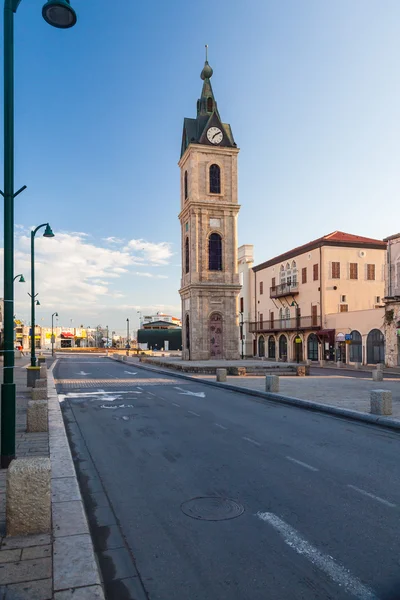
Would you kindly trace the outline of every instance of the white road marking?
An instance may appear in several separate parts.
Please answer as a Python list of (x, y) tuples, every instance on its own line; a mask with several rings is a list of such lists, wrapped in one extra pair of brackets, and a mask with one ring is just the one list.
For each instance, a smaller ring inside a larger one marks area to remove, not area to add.
[(65, 394), (59, 394), (58, 397), (60, 403), (67, 399), (71, 398), (72, 399), (91, 398), (94, 400), (98, 399), (103, 401), (110, 402), (121, 399), (121, 394), (133, 393), (129, 391), (110, 392), (103, 390), (98, 390), (94, 392), (68, 392)]
[(187, 412), (195, 416), (199, 417), (201, 416), (197, 413), (193, 411), (188, 410)]
[(80, 372), (76, 374), (80, 375), (85, 376), (87, 375), (90, 375), (90, 373), (87, 373), (83, 371)]
[(101, 405), (100, 408), (103, 409), (109, 409), (113, 410), (121, 408), (134, 408), (134, 406), (132, 405), (128, 405), (122, 404), (122, 405), (115, 406), (117, 405), (108, 406), (110, 405)]
[(154, 393), (148, 392), (149, 395), (156, 397), (156, 395)]
[(195, 392), (187, 391), (184, 391), (180, 392), (180, 395), (188, 395), (203, 398), (205, 398), (205, 393), (203, 392)]
[(261, 446), (261, 444), (260, 443), (256, 441), (251, 438), (250, 438), (243, 436), (243, 438), (241, 438), (249, 442), (255, 444), (253, 445)]
[(217, 423), (213, 423), (216, 424), (214, 425), (224, 430), (228, 430), (226, 429), (228, 428), (222, 425)]
[(172, 402), (172, 406), (173, 405), (177, 407), (180, 407), (180, 405), (176, 403)]
[(290, 461), (293, 462), (310, 470), (314, 471), (318, 471), (319, 469), (308, 464), (293, 458), (288, 456), (285, 457)]
[(377, 597), (371, 589), (366, 586), (358, 579), (350, 574), (349, 571), (339, 564), (331, 557), (320, 552), (317, 548), (313, 546), (293, 528), (273, 513), (265, 512), (258, 512), (257, 517), (263, 521), (273, 526), (283, 538), (286, 544), (299, 554), (305, 556), (310, 562), (321, 570), (326, 574), (336, 583), (343, 588), (349, 593), (361, 600), (378, 600)]
[(136, 373), (128, 371), (124, 371), (124, 373), (132, 375), (137, 375), (137, 373), (135, 372)]
[(396, 507), (396, 504), (390, 502), (380, 497), (370, 493), (364, 490), (350, 484), (348, 484), (348, 487), (360, 493), (361, 494), (371, 498), (378, 501), (387, 506), (394, 508)]

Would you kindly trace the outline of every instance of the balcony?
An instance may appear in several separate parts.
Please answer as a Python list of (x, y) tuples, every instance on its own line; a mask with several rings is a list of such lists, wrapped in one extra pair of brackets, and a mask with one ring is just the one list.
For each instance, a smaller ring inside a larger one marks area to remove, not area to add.
[(299, 286), (298, 282), (293, 282), (289, 284), (287, 283), (280, 284), (270, 288), (270, 298), (277, 298), (286, 296), (291, 295), (295, 295), (299, 293)]
[(254, 322), (249, 322), (249, 329), (250, 333), (276, 332), (283, 331), (298, 331), (312, 329), (321, 329), (321, 320), (320, 316), (301, 316), (295, 318), (267, 320)]

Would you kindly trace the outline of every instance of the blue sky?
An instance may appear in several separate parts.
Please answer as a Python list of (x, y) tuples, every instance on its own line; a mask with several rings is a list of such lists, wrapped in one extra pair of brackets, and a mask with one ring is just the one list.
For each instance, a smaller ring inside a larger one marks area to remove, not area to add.
[[(178, 162), (183, 118), (193, 116), (202, 85), (199, 76), (204, 60), (204, 44), (209, 43), (209, 60), (214, 70), (213, 86), (222, 119), (230, 123), (239, 148), (239, 243), (254, 243), (256, 263), (336, 229), (380, 239), (400, 229), (395, 220), (399, 186), (400, 124), (399, 34), (400, 4), (397, 0), (376, 1), (266, 0), (217, 0), (211, 4), (155, 1), (151, 3), (72, 0), (79, 18), (75, 28), (63, 32), (50, 27), (41, 18), (41, 2), (22, 0), (15, 19), (16, 187), (27, 184), (28, 188), (15, 202), (17, 269), (29, 270), (26, 240), (31, 226), (49, 220), (57, 236), (52, 240), (38, 240), (38, 288), (41, 304), (38, 320), (49, 324), (51, 312), (59, 311), (61, 324), (105, 324), (122, 331), (127, 316), (136, 322), (137, 310), (179, 312), (180, 250)], [(28, 286), (16, 286), (16, 313), (29, 321)]]

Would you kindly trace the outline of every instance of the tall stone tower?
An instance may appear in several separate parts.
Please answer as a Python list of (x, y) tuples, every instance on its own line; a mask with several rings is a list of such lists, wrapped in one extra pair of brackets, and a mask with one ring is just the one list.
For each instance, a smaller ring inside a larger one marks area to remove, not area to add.
[(181, 227), (182, 275), (180, 293), (182, 302), (183, 340), (183, 360), (237, 359), (239, 343), (237, 298), (240, 290), (237, 262), (237, 217), (239, 212), (237, 182), (237, 159), (239, 151), (234, 140), (230, 125), (222, 123), (211, 85), (212, 69), (206, 60), (201, 76), (203, 83), (201, 96), (197, 103), (197, 118), (184, 118), (181, 157), (179, 163), (181, 174), (181, 208), (179, 216)]

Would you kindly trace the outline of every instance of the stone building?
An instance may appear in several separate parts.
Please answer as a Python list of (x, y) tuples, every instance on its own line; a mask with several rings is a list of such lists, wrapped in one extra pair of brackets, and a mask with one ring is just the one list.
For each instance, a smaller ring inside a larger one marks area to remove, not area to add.
[(386, 238), (387, 245), (386, 262), (386, 281), (384, 302), (385, 306), (384, 330), (385, 338), (385, 364), (389, 367), (393, 367), (400, 366), (400, 233), (399, 233)]
[(337, 231), (275, 257), (252, 268), (254, 277), (248, 279), (251, 284), (251, 295), (241, 292), (239, 302), (251, 296), (251, 318), (248, 324), (248, 330), (252, 337), (253, 356), (285, 361), (324, 360), (369, 364), (375, 364), (384, 361), (384, 337), (383, 332), (384, 310), (383, 305), (385, 269), (386, 241), (378, 240)]
[(239, 211), (237, 181), (237, 159), (239, 151), (234, 140), (230, 125), (222, 122), (211, 85), (212, 69), (206, 60), (201, 76), (203, 83), (201, 96), (197, 103), (197, 117), (184, 119), (180, 164), (181, 195), (180, 214), (182, 249), (182, 275), (180, 293), (182, 304), (182, 357), (187, 360), (238, 359), (238, 313), (237, 300), (240, 289), (237, 261), (237, 217)]

